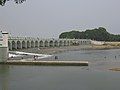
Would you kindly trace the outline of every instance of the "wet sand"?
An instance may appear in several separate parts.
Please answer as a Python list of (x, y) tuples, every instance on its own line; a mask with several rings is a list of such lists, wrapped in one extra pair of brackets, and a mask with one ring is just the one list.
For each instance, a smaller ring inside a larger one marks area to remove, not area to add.
[(120, 67), (116, 67), (118, 68), (111, 68), (108, 70), (116, 71), (120, 71)]

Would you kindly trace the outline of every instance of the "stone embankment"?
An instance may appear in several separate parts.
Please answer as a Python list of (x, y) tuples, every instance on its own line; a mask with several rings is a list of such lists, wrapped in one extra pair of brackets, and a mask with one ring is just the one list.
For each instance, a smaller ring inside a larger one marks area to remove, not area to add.
[(34, 65), (47, 66), (88, 66), (88, 62), (86, 61), (57, 61), (59, 60), (55, 61), (33, 61), (35, 60), (31, 61), (17, 60), (10, 60), (6, 62), (0, 62), (0, 64), (5, 65)]

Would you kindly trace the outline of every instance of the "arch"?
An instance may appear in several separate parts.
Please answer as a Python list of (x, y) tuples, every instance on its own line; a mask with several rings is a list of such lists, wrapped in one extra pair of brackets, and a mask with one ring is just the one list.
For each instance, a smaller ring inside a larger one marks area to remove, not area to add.
[(16, 45), (15, 41), (12, 41), (12, 50), (16, 50), (17, 48), (16, 49)]
[(26, 44), (25, 41), (22, 41), (22, 47), (23, 49), (26, 48)]
[(61, 41), (59, 41), (59, 46), (62, 46), (63, 42)]
[(66, 46), (66, 41), (64, 41), (64, 46)]
[(31, 41), (31, 48), (34, 48), (34, 41)]
[(54, 44), (55, 47), (59, 46), (58, 45), (58, 41), (55, 41)]
[(19, 41), (17, 41), (17, 49), (21, 49), (21, 42)]
[(53, 47), (53, 41), (52, 40), (49, 42), (49, 46), (52, 47)]
[(38, 47), (38, 41), (35, 41), (35, 47)]
[(30, 48), (30, 43), (31, 42), (27, 41), (27, 48)]
[(39, 47), (43, 47), (43, 42), (42, 39), (39, 43)]
[(48, 41), (45, 41), (44, 43), (45, 47), (48, 47)]
[(12, 42), (11, 44), (8, 40), (8, 44), (9, 50), (12, 50)]

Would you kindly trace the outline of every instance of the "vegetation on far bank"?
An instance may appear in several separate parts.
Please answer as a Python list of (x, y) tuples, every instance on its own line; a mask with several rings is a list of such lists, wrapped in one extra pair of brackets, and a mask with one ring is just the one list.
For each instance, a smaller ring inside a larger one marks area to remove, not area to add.
[[(7, 1), (13, 1), (11, 0), (0, 0), (0, 5), (3, 6), (4, 6)], [(27, 0), (13, 0), (16, 4), (20, 4), (24, 2), (25, 1)]]
[(108, 32), (107, 31), (105, 28), (101, 27), (93, 29), (89, 30), (91, 29), (89, 29), (85, 31), (83, 31), (81, 32), (76, 30), (68, 32), (64, 32), (59, 35), (59, 38), (63, 38), (64, 40), (64, 38), (71, 39), (90, 39), (100, 41), (120, 41), (120, 35), (117, 35), (111, 34)]

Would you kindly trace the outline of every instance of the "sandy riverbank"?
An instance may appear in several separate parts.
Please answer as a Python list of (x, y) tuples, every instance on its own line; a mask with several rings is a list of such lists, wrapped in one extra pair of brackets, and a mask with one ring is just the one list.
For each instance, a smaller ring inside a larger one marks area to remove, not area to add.
[(96, 45), (83, 45), (79, 46), (70, 46), (56, 47), (48, 47), (44, 48), (46, 47), (42, 48), (38, 48), (24, 49), (18, 51), (20, 51), (29, 52), (41, 54), (53, 54), (67, 51), (73, 51), (86, 50), (95, 50), (99, 49), (97, 50), (110, 49), (119, 49), (120, 47), (120, 46), (105, 45), (98, 45), (100, 46)]
[(111, 68), (108, 70), (116, 71), (120, 71), (120, 67), (115, 67), (117, 68)]

